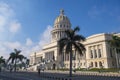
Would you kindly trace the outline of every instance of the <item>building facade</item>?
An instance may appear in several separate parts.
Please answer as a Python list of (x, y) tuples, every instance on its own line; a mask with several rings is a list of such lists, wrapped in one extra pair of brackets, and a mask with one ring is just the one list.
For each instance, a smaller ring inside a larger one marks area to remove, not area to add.
[[(115, 51), (115, 48), (109, 45), (108, 40), (111, 40), (112, 38), (112, 34), (108, 33), (99, 33), (101, 34), (96, 34), (88, 37), (87, 36), (86, 41), (82, 42), (84, 45), (86, 49), (86, 51), (83, 56), (80, 56), (78, 52), (73, 49), (73, 54), (74, 58), (73, 63), (73, 68), (115, 68), (117, 67)], [(56, 18), (53, 26), (53, 30), (51, 31), (52, 39), (50, 43), (45, 45), (40, 52), (34, 53), (33, 52), (30, 56), (30, 64), (33, 68), (34, 65), (34, 69), (36, 69), (35, 67), (39, 65), (39, 64), (43, 64), (45, 65), (45, 69), (54, 69), (65, 68), (69, 68), (69, 61), (70, 57), (69, 54), (65, 54), (63, 50), (63, 52), (62, 55), (58, 54), (58, 45), (57, 41), (62, 38), (65, 37), (66, 37), (65, 30), (71, 29), (71, 24), (69, 18), (64, 14), (64, 10), (60, 10), (60, 15)], [(119, 59), (120, 55), (116, 55), (118, 56), (118, 63), (120, 66), (119, 62)], [(120, 36), (120, 34), (113, 34), (119, 36)], [(118, 52), (119, 54), (119, 50), (118, 48)]]

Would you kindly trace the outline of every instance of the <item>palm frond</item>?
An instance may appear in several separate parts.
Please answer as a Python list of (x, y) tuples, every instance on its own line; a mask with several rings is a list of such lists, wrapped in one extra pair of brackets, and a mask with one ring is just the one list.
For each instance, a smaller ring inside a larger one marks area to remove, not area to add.
[(72, 43), (69, 41), (66, 45), (65, 49), (65, 53), (67, 53), (67, 54), (71, 52), (72, 48), (71, 49), (72, 45), (71, 47)]
[(15, 53), (19, 54), (21, 51), (21, 50), (14, 49)]
[(80, 30), (79, 26), (76, 26), (73, 31), (74, 33), (78, 31), (80, 31)]
[(5, 64), (5, 60), (2, 55), (0, 58), (0, 65), (1, 63)]
[(75, 35), (73, 39), (75, 41), (85, 41), (85, 37), (81, 35)]
[(67, 36), (67, 38), (73, 39), (72, 38), (72, 34), (73, 30), (66, 30), (65, 32)]
[(112, 40), (108, 40), (108, 43), (112, 46), (116, 47), (120, 47), (120, 37), (112, 35)]
[(78, 44), (74, 43), (73, 42), (74, 47), (76, 50), (77, 51), (78, 51), (80, 55), (83, 55), (82, 50)]
[(59, 50), (59, 54), (62, 53), (63, 50), (65, 45), (66, 45), (66, 43), (68, 40), (68, 38), (63, 38), (59, 40), (58, 43)]
[(25, 57), (23, 55), (19, 55), (18, 58), (21, 62), (22, 62), (22, 61)]

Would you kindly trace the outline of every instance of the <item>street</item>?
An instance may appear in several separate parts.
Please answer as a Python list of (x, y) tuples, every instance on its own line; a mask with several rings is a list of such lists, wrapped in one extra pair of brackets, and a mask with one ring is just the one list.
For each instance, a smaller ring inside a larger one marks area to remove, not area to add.
[(1, 72), (0, 75), (0, 80), (44, 80), (42, 79), (41, 79), (39, 75), (37, 73), (33, 72), (15, 72), (9, 73), (11, 72)]
[[(0, 80), (69, 80), (68, 78), (68, 74), (64, 73), (59, 73), (45, 72), (41, 72), (41, 73), (39, 76), (37, 72), (11, 72), (13, 73), (7, 72), (1, 72), (0, 75)], [(84, 80), (120, 80), (120, 77), (105, 76), (99, 76), (93, 75), (95, 76), (89, 75), (79, 75), (75, 74), (72, 76), (74, 76), (71, 80), (81, 80), (79, 79)]]

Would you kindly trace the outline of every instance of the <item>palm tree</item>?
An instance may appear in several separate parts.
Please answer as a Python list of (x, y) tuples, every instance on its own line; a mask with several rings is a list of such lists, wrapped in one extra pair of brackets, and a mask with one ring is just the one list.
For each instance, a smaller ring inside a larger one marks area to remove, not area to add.
[(113, 35), (112, 36), (112, 40), (110, 40), (108, 41), (110, 45), (114, 47), (116, 60), (117, 68), (119, 68), (118, 57), (117, 52), (118, 54), (118, 49), (120, 49), (120, 37)]
[(79, 27), (75, 27), (72, 31), (72, 29), (68, 30), (65, 31), (67, 37), (62, 38), (58, 41), (59, 53), (62, 54), (62, 53), (65, 49), (65, 53), (70, 54), (70, 67), (69, 74), (71, 78), (72, 76), (72, 61), (73, 55), (72, 51), (73, 47), (76, 51), (78, 51), (80, 55), (83, 55), (83, 51), (85, 51), (86, 50), (84, 46), (81, 42), (81, 41), (85, 41), (85, 37), (81, 35), (76, 34), (76, 32), (77, 32), (81, 29)]
[(1, 68), (2, 64), (5, 64), (5, 60), (2, 55), (0, 58), (0, 71), (1, 73)]
[(0, 58), (0, 64), (4, 63), (5, 65), (5, 60), (2, 55)]
[(28, 66), (30, 61), (26, 56), (25, 60), (26, 60), (25, 62)]
[(24, 66), (25, 68), (28, 67), (30, 60), (26, 57), (24, 57)]
[(16, 73), (16, 66), (17, 60), (19, 63), (19, 61), (23, 62), (22, 61), (24, 57), (24, 56), (20, 54), (21, 50), (14, 49), (14, 52), (10, 53), (10, 57), (8, 59), (8, 63), (11, 59), (11, 63), (14, 64), (15, 71)]

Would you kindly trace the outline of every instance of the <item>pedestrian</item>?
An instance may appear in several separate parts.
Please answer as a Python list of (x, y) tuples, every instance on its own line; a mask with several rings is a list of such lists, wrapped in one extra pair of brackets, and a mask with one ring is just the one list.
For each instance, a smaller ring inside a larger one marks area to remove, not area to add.
[(10, 72), (12, 72), (12, 68), (10, 68)]
[(1, 71), (1, 66), (0, 68), (0, 73)]
[(41, 71), (40, 67), (38, 67), (38, 75), (40, 75), (40, 71)]

